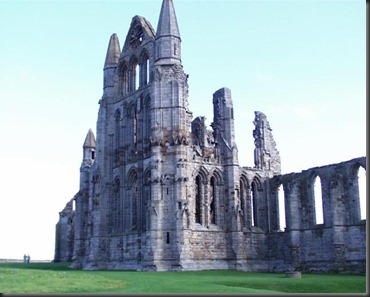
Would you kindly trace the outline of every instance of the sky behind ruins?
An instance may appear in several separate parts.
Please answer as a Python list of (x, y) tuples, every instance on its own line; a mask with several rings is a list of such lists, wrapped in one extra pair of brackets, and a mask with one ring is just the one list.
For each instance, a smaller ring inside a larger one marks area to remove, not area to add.
[[(239, 161), (242, 166), (254, 166), (253, 155), (254, 110), (265, 113), (270, 124), (281, 157), (283, 173), (298, 172), (313, 167), (337, 163), (366, 155), (366, 106), (365, 1), (344, 1), (204, 1), (174, 0), (182, 41), (182, 60), (185, 72), (189, 75), (189, 107), (194, 117), (205, 115), (209, 126), (212, 121), (212, 94), (221, 87), (230, 87), (234, 105), (236, 136), (239, 152)], [(143, 15), (156, 29), (162, 0), (121, 1), (0, 1), (0, 97), (2, 105), (0, 112), (0, 167), (0, 258), (21, 258), (26, 252), (34, 259), (52, 259), (54, 255), (55, 226), (59, 213), (79, 189), (79, 169), (82, 158), (82, 144), (90, 127), (95, 133), (99, 99), (102, 95), (103, 67), (110, 34), (117, 33), (122, 48), (133, 15)]]

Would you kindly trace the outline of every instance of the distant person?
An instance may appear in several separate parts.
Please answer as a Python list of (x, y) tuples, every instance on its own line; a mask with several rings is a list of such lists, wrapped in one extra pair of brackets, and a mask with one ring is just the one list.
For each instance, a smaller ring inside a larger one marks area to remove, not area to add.
[(30, 259), (31, 259), (29, 254), (27, 257), (27, 263), (30, 263)]
[(27, 263), (27, 260), (28, 258), (26, 254), (25, 253), (23, 257), (24, 263)]

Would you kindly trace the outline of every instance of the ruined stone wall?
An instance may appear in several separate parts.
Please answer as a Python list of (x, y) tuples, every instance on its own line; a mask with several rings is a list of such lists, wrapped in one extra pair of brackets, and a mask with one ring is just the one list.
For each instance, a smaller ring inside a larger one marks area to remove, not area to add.
[(74, 199), (71, 199), (66, 205), (64, 209), (59, 213), (59, 220), (56, 226), (55, 249), (54, 262), (68, 262), (72, 261), (73, 256), (74, 244), (74, 232), (75, 216), (75, 212), (73, 208)]
[[(278, 176), (272, 179), (272, 184), (278, 185), (280, 180), (285, 190), (287, 225), (285, 232), (276, 232), (268, 235), (269, 239), (269, 248), (271, 252), (269, 258), (271, 271), (286, 269), (289, 265), (291, 270), (298, 269), (304, 271), (316, 271), (365, 272), (366, 256), (366, 221), (360, 218), (360, 207), (357, 172), (360, 166), (366, 169), (366, 158), (362, 157), (337, 164), (313, 168), (297, 173)], [(318, 205), (315, 205), (314, 181), (317, 175), (321, 178), (323, 213), (324, 222), (317, 225), (315, 215)], [(288, 248), (288, 254), (283, 248)]]

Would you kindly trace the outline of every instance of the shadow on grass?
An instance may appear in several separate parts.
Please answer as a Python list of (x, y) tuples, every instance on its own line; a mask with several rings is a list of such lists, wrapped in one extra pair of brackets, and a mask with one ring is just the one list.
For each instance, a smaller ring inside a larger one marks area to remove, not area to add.
[(30, 269), (34, 270), (37, 269), (42, 270), (57, 271), (74, 270), (68, 266), (72, 264), (68, 262), (60, 262), (56, 263), (52, 262), (39, 262), (29, 263), (11, 262), (7, 262), (5, 263), (0, 263), (0, 267), (3, 268), (24, 269)]

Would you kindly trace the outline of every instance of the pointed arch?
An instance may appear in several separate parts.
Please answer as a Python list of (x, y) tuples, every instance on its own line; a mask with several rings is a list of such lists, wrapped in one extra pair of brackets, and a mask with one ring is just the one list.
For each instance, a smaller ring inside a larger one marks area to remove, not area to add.
[(251, 198), (250, 203), (251, 205), (250, 210), (251, 226), (257, 226), (257, 222), (256, 218), (257, 212), (257, 196), (258, 196), (257, 192), (258, 190), (257, 185), (255, 181), (252, 181), (251, 188)]
[(131, 153), (133, 153), (137, 151), (138, 134), (138, 116), (136, 106), (136, 104), (132, 103), (127, 107), (126, 126), (126, 143), (124, 143), (131, 147)]
[(119, 78), (119, 85), (118, 89), (119, 95), (124, 95), (128, 94), (129, 90), (129, 69), (126, 63), (124, 62), (119, 66), (118, 70)]
[(258, 218), (258, 205), (260, 202), (260, 193), (262, 190), (262, 184), (260, 180), (257, 176), (255, 176), (251, 184), (251, 189), (250, 210), (249, 215), (250, 213), (250, 220), (251, 226), (261, 227)]
[(201, 167), (198, 171), (195, 178), (194, 182), (195, 190), (195, 206), (194, 204), (195, 209), (194, 214), (195, 212), (195, 223), (201, 224), (205, 224), (205, 215), (204, 211), (205, 211), (204, 207), (206, 195), (206, 186), (208, 183), (208, 174), (207, 170), (203, 167)]
[(209, 215), (208, 213), (209, 220), (209, 224), (219, 225), (217, 224), (219, 224), (221, 208), (220, 207), (221, 203), (222, 205), (221, 197), (222, 173), (217, 169), (210, 173), (210, 174), (208, 196), (209, 200)]
[(283, 184), (280, 184), (278, 187), (278, 208), (279, 226), (279, 230), (284, 231), (285, 231), (286, 225), (286, 216), (285, 197), (285, 193), (284, 189)]
[(354, 183), (352, 183), (355, 188), (353, 189), (354, 193), (354, 196), (358, 198), (354, 200), (356, 200), (358, 205), (357, 207), (359, 220), (366, 220), (366, 211), (367, 207), (366, 202), (366, 169), (361, 164), (357, 163), (352, 167), (351, 174), (353, 182)]
[(121, 184), (119, 176), (115, 177), (113, 181), (111, 190), (110, 207), (110, 211), (111, 215), (110, 216), (111, 234), (117, 234), (121, 233), (123, 224), (122, 223), (122, 209)]
[(92, 178), (92, 186), (91, 205), (91, 209), (94, 210), (98, 208), (99, 207), (100, 199), (100, 189), (101, 177), (99, 168), (97, 169), (96, 169), (94, 174)]
[(148, 41), (149, 40), (154, 40), (155, 36), (155, 31), (151, 25), (144, 17), (136, 15), (132, 20), (130, 26), (130, 27), (126, 36), (125, 42), (123, 47), (123, 51), (133, 50), (137, 48)]
[(250, 198), (249, 194), (248, 194), (250, 190), (250, 186), (248, 180), (246, 176), (242, 174), (240, 178), (240, 207), (243, 215), (242, 218), (242, 225), (244, 228), (247, 224), (248, 204), (249, 204), (248, 201)]
[(142, 86), (144, 86), (148, 84), (150, 79), (150, 70), (149, 55), (146, 49), (143, 49), (140, 60), (140, 74), (141, 78)]
[(361, 220), (366, 220), (366, 212), (367, 208), (366, 197), (366, 172), (365, 168), (359, 165), (355, 167), (357, 167), (356, 174), (358, 182), (357, 181), (358, 186), (359, 204), (360, 212), (359, 210)]
[(316, 225), (325, 223), (324, 222), (323, 203), (322, 189), (322, 185), (320, 176), (316, 173), (313, 177), (312, 188), (313, 188), (314, 200), (315, 223)]
[(151, 98), (149, 94), (144, 98), (143, 107), (143, 134), (144, 154), (146, 156), (148, 156), (150, 152), (149, 149), (151, 130)]
[(141, 214), (142, 220), (142, 229), (145, 230), (150, 230), (151, 226), (150, 222), (150, 218), (151, 188), (151, 171), (152, 170), (148, 169), (144, 172), (143, 187), (143, 199), (142, 216)]
[(129, 170), (129, 171), (127, 175), (127, 182), (126, 180), (128, 199), (128, 205), (130, 218), (129, 223), (130, 228), (135, 229), (138, 227), (138, 215), (139, 193), (138, 182), (137, 169), (134, 167)]
[(120, 129), (121, 121), (121, 113), (120, 109), (117, 109), (115, 113), (115, 117), (114, 144), (114, 162), (115, 164), (119, 163), (119, 159), (121, 143), (121, 127)]
[(137, 90), (139, 88), (140, 84), (140, 69), (138, 59), (134, 56), (133, 56), (130, 61), (129, 68), (129, 92), (133, 92)]

